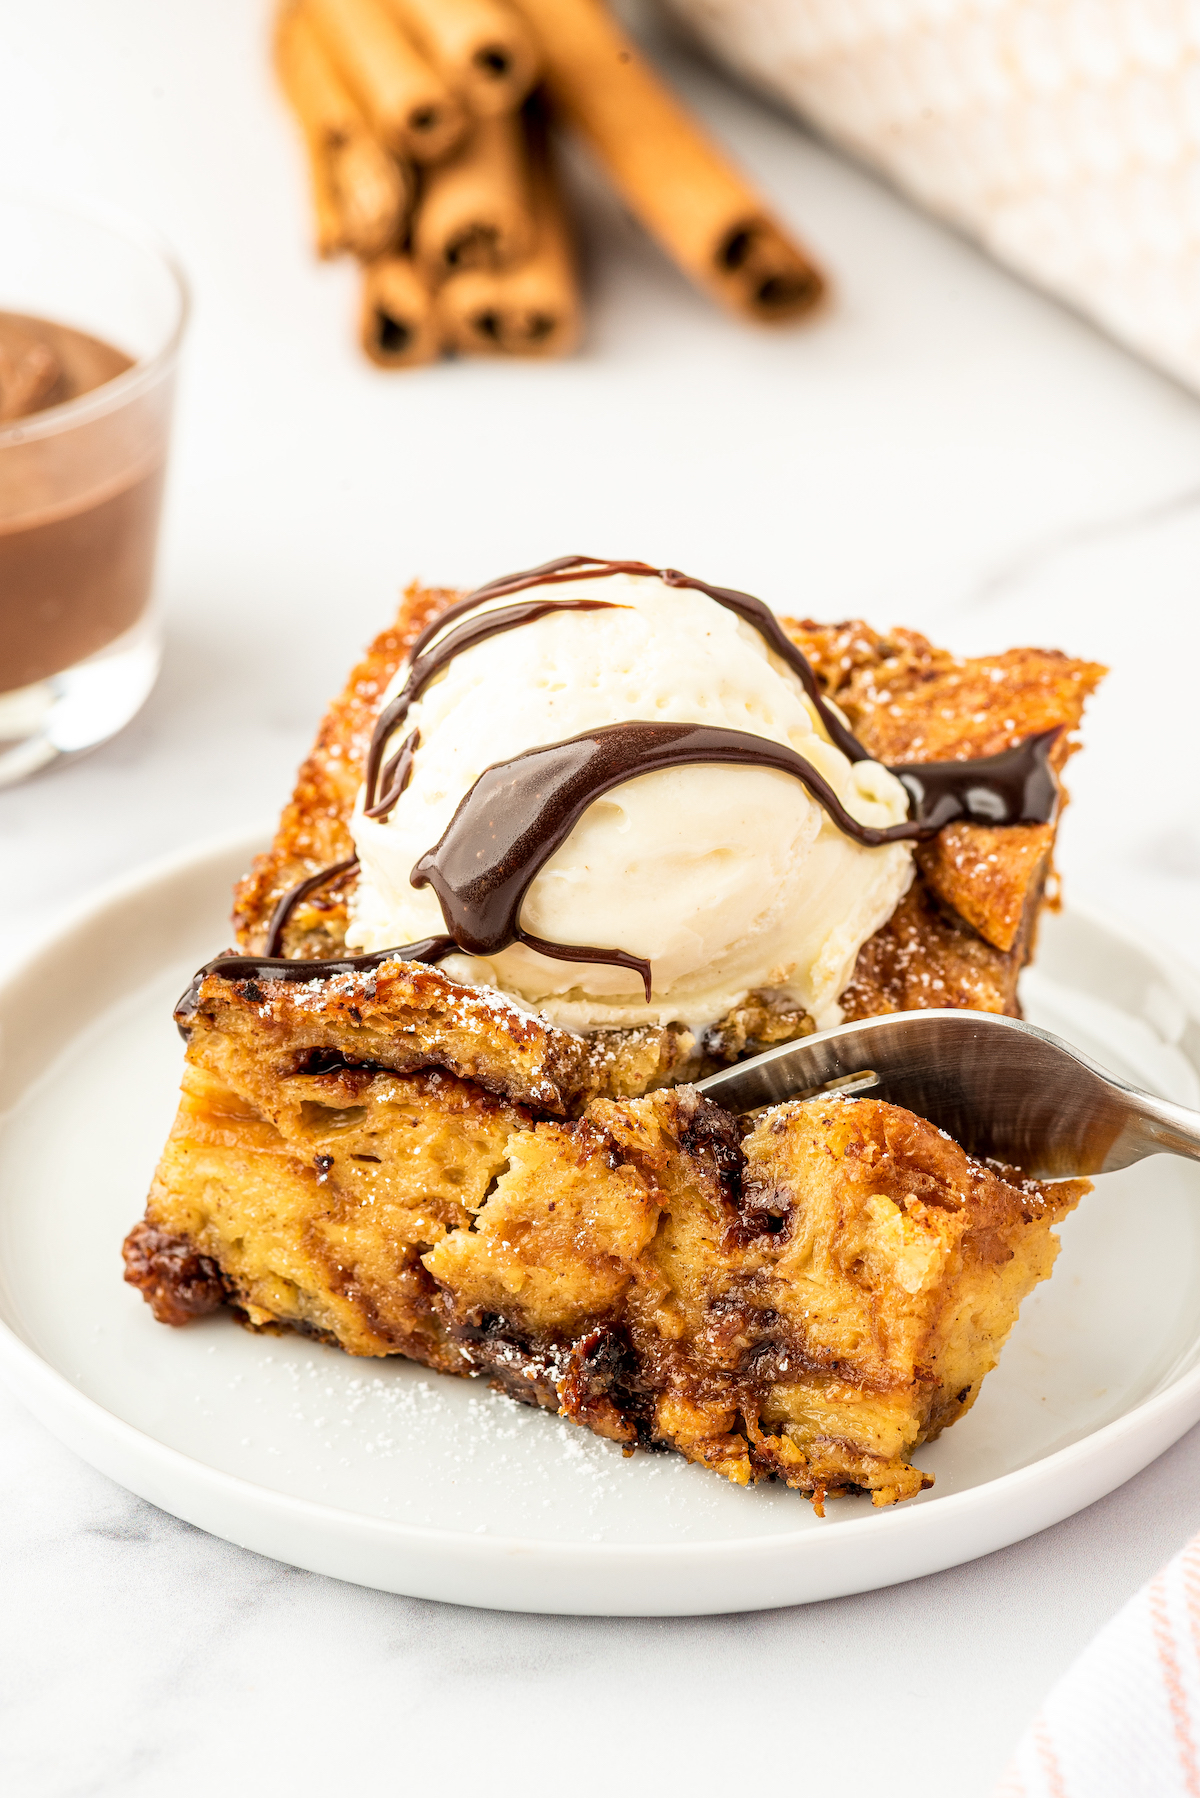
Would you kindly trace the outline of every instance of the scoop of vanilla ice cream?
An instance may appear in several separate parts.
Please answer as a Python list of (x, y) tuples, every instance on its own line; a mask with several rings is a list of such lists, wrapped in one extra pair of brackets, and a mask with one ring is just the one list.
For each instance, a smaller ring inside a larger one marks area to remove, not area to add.
[[(905, 842), (865, 849), (842, 834), (798, 781), (777, 770), (720, 765), (680, 767), (640, 776), (598, 798), (531, 884), (520, 916), (523, 929), (550, 941), (621, 949), (652, 962), (654, 992), (647, 1005), (638, 975), (616, 966), (555, 961), (517, 943), (489, 960), (456, 954), (441, 964), (453, 978), (499, 989), (572, 1030), (678, 1021), (698, 1030), (721, 1018), (751, 991), (769, 988), (804, 1006), (822, 1029), (840, 1021), (839, 999), (862, 943), (889, 917), (912, 878), (911, 852)], [(441, 933), (445, 925), (434, 891), (409, 884), (414, 863), (440, 839), (462, 798), (488, 766), (601, 726), (632, 720), (691, 722), (746, 731), (791, 747), (812, 762), (856, 820), (884, 827), (907, 817), (907, 795), (897, 779), (876, 762), (852, 763), (830, 743), (797, 678), (749, 625), (696, 589), (671, 588), (656, 577), (617, 574), (504, 596), (479, 608), (481, 612), (539, 596), (602, 600), (622, 609), (552, 613), (460, 653), (417, 700), (387, 754), (415, 727), (421, 732), (410, 783), (386, 822), (363, 816), (361, 795), (351, 829), (362, 866), (346, 943), (357, 950), (381, 949)], [(403, 669), (385, 695), (385, 704), (403, 684)]]

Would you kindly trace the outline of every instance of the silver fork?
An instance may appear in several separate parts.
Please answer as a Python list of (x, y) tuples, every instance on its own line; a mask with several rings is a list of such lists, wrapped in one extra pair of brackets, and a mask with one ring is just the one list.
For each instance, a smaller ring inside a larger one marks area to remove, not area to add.
[(1051, 1033), (1010, 1017), (963, 1010), (921, 1010), (874, 1017), (784, 1044), (700, 1081), (699, 1091), (737, 1114), (826, 1091), (886, 1099), (932, 1121), (974, 1155), (989, 1155), (1039, 1177), (1094, 1174), (1119, 1169), (1152, 1154), (1167, 1152), (1200, 1160), (1200, 1111), (1156, 1097), (1121, 1080)]

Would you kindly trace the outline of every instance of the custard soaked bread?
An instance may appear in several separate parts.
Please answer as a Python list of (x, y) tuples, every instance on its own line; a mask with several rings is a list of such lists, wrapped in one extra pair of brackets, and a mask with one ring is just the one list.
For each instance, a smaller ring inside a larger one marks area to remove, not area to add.
[(861, 1489), (887, 1504), (930, 1483), (909, 1457), (971, 1405), (1030, 1288), (1051, 1270), (1055, 1224), (1088, 1186), (1038, 1184), (976, 1162), (925, 1121), (878, 1101), (812, 1098), (743, 1122), (701, 1097), (690, 1083), (706, 1071), (845, 1017), (933, 1004), (1014, 1012), (1052, 851), (1061, 769), (1099, 667), (1040, 650), (958, 661), (910, 633), (777, 622), (757, 600), (639, 564), (566, 559), (467, 596), (415, 588), (328, 713), (275, 840), (235, 896), (239, 948), (200, 973), (177, 1015), (189, 1039), (182, 1100), (142, 1221), (126, 1242), (127, 1275), (166, 1323), (230, 1305), (253, 1327), (289, 1325), (365, 1355), (405, 1354), (443, 1372), (476, 1373), (630, 1447), (671, 1447), (741, 1483), (773, 1474), (814, 1497)]
[(551, 1029), (529, 1041), (524, 1017), (430, 972), (393, 964), (376, 977), (343, 976), (306, 986), (206, 978), (193, 1014), (182, 1101), (146, 1210), (126, 1247), (129, 1275), (167, 1323), (231, 1303), (252, 1326), (287, 1324), (365, 1355), (404, 1353), (442, 1372), (479, 1373), (624, 1445), (670, 1447), (742, 1484), (773, 1473), (815, 1498), (859, 1488), (886, 1504), (930, 1484), (908, 1457), (971, 1405), (1030, 1288), (1049, 1273), (1058, 1244), (1050, 1227), (1075, 1205), (1088, 1183), (1037, 1184), (981, 1166), (924, 1120), (875, 1100), (816, 1099), (776, 1108), (743, 1137), (738, 1121), (685, 1085), (634, 1099), (587, 1099), (578, 1117), (559, 1116), (604, 1081)]

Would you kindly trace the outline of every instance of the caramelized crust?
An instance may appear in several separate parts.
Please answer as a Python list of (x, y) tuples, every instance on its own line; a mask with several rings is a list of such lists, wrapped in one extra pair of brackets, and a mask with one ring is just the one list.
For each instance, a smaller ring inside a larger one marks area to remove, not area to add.
[(491, 1094), (556, 1115), (572, 1112), (594, 1095), (639, 1093), (685, 1076), (697, 1059), (693, 1034), (678, 1027), (599, 1032), (586, 1037), (552, 1026), (491, 991), (455, 983), (439, 969), (397, 959), (372, 970), (302, 981), (231, 979), (212, 973), (202, 981), (195, 1009), (182, 1019), (191, 1037), (189, 1060), (198, 1055), (224, 1069), (236, 1057), (257, 1103), (270, 1110), (277, 1105), (278, 1084), (297, 1074), (337, 1063), (401, 1073), (437, 1067), (475, 1081)]
[(972, 759), (998, 754), (1031, 735), (1054, 728), (1077, 729), (1085, 703), (1107, 670), (1102, 665), (1075, 660), (1057, 651), (1022, 647), (984, 658), (959, 658), (935, 647), (917, 633), (896, 628), (886, 638), (858, 620), (823, 626), (809, 621), (785, 621), (790, 636), (808, 658), (825, 690), (838, 703), (858, 738), (873, 756), (887, 764)]
[(170, 1234), (144, 1219), (131, 1230), (123, 1246), (126, 1281), (140, 1290), (158, 1322), (178, 1326), (219, 1309), (230, 1296), (230, 1290), (217, 1261), (199, 1252), (190, 1237)]
[[(1037, 732), (1061, 730), (1050, 759), (1059, 776), (1073, 749), (1085, 702), (1106, 672), (1102, 665), (1071, 659), (1060, 652), (1023, 648), (984, 658), (955, 658), (912, 631), (897, 629), (885, 637), (860, 621), (824, 626), (808, 620), (788, 623), (788, 633), (809, 659), (825, 691), (836, 701), (865, 748), (884, 763), (963, 760), (998, 754)], [(917, 878), (891, 919), (864, 945), (842, 1004), (847, 1020), (893, 1011), (932, 1006), (960, 1006), (1018, 1015), (1017, 978), (1032, 953), (1037, 920), (1050, 869), (1055, 826), (993, 827), (957, 822), (917, 850)]]
[(845, 1021), (893, 1012), (925, 1008), (965, 1008), (1019, 1016), (1017, 989), (1019, 973), (1030, 957), (1041, 891), (1026, 896), (1019, 932), (1008, 953), (995, 948), (952, 911), (939, 904), (928, 883), (918, 876), (888, 922), (860, 949), (851, 983), (841, 997)]
[(915, 859), (925, 885), (934, 896), (976, 931), (985, 942), (1006, 954), (1014, 949), (1032, 900), (1040, 896), (1050, 868), (1055, 833), (1053, 824), (991, 827), (966, 822), (947, 825), (932, 842), (918, 846)]

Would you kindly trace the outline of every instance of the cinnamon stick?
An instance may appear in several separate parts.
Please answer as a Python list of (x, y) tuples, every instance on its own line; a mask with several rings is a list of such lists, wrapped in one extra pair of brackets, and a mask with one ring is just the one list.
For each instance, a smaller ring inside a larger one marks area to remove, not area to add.
[(572, 242), (564, 208), (549, 161), (535, 149), (531, 162), (530, 181), (536, 244), (532, 253), (524, 262), (503, 270), (471, 269), (453, 276), (445, 282), (437, 297), (445, 347), (460, 353), (547, 358), (567, 354), (577, 342), (582, 322)]
[(329, 259), (350, 248), (345, 232), (342, 213), (334, 185), (328, 154), (306, 133), (305, 139), (308, 156), (315, 248), (320, 259)]
[(303, 7), (298, 5), (282, 9), (277, 21), (275, 37), (275, 66), (287, 97), (302, 126), (325, 148), (366, 127), (363, 114), (332, 66)]
[(467, 116), (460, 102), (379, 0), (305, 0), (311, 17), (335, 66), (386, 147), (420, 162), (433, 162), (450, 152), (465, 132)]
[(276, 65), (285, 93), (304, 131), (309, 157), (318, 253), (325, 258), (345, 248), (367, 258), (378, 255), (398, 241), (406, 225), (412, 197), (412, 180), (408, 169), (398, 164), (373, 137), (356, 102), (335, 70), (303, 9), (291, 9), (280, 16), (276, 36)]
[(823, 295), (825, 280), (809, 255), (771, 215), (760, 196), (731, 165), (655, 75), (632, 42), (598, 0), (514, 0), (533, 29), (541, 52), (546, 83), (558, 107), (584, 136), (635, 214), (691, 278), (736, 313), (764, 322), (787, 322), (809, 311)]
[(402, 238), (409, 213), (413, 191), (411, 174), (388, 154), (371, 134), (365, 132), (355, 135), (330, 153), (332, 184), (342, 221), (343, 238), (347, 248), (367, 260), (395, 247)]
[(362, 345), (368, 357), (380, 367), (394, 369), (416, 366), (434, 360), (440, 352), (440, 339), (431, 290), (408, 256), (395, 255), (383, 257), (367, 265), (364, 278), (360, 331)]
[(527, 257), (533, 248), (535, 231), (532, 213), (527, 151), (518, 115), (480, 120), (464, 146), (449, 160), (428, 172), (413, 229), (413, 248), (416, 259), (435, 283), (456, 272), (478, 267), (501, 268)]
[(275, 65), (282, 87), (303, 132), (308, 155), (317, 252), (324, 259), (346, 248), (341, 215), (333, 183), (329, 151), (347, 135), (363, 128), (363, 120), (354, 101), (329, 64), (308, 22), (296, 8), (280, 13), (275, 34)]
[(388, 0), (392, 12), (475, 116), (490, 117), (517, 109), (534, 83), (538, 60), (532, 35), (524, 20), (503, 0)]

